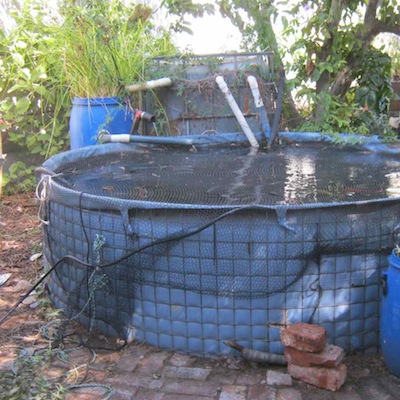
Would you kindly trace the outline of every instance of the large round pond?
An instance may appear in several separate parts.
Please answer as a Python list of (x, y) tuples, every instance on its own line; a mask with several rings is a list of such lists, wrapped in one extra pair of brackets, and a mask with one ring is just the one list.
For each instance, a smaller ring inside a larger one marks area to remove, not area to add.
[(397, 151), (381, 153), (370, 148), (338, 148), (326, 143), (283, 144), (268, 152), (251, 152), (242, 146), (174, 146), (116, 143), (89, 147), (60, 154), (48, 160), (40, 171), (41, 218), (44, 222), (45, 259), (48, 268), (55, 266), (48, 283), (51, 297), (57, 307), (89, 328), (126, 339), (135, 339), (163, 348), (205, 356), (227, 354), (233, 351), (223, 343), (230, 340), (252, 349), (281, 353), (280, 329), (300, 321), (318, 324), (326, 328), (329, 342), (342, 346), (347, 351), (376, 351), (379, 344), (379, 308), (381, 271), (386, 265), (386, 258), (395, 243), (400, 225), (400, 156)]

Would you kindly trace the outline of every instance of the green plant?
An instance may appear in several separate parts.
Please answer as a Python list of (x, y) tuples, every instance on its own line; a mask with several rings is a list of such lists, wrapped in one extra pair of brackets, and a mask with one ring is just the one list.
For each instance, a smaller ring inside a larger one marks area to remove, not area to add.
[(7, 195), (13, 194), (19, 192), (24, 192), (33, 191), (36, 184), (36, 180), (34, 174), (34, 167), (28, 166), (22, 161), (18, 161), (10, 165), (9, 172), (4, 175), (3, 179), (5, 188), (4, 193)]
[[(357, 90), (348, 92), (344, 99), (340, 100), (327, 93), (321, 93), (316, 96), (307, 89), (298, 92), (299, 95), (306, 95), (313, 98), (309, 101), (312, 105), (318, 103), (321, 113), (315, 118), (313, 106), (302, 111), (304, 121), (298, 128), (299, 131), (315, 131), (334, 135), (339, 132), (344, 133), (355, 133), (363, 135), (377, 135), (388, 140), (394, 140), (396, 135), (395, 132), (389, 125), (386, 110), (379, 111), (368, 107), (368, 101), (365, 106), (361, 106), (355, 99)], [(341, 142), (339, 135), (337, 135), (337, 142)], [(370, 96), (376, 99), (378, 97)], [(379, 96), (380, 100), (383, 97)]]
[(16, 357), (11, 370), (0, 370), (0, 385), (1, 387), (0, 400), (9, 400), (32, 399), (42, 400), (53, 399), (62, 399), (65, 392), (63, 388), (58, 384), (53, 384), (43, 376), (42, 372), (44, 368), (48, 367), (53, 353), (50, 351), (40, 351), (38, 354), (32, 353), (27, 349), (23, 348), (18, 348), (16, 352)]
[(67, 141), (66, 136), (69, 100), (64, 83), (59, 79), (61, 63), (54, 39), (54, 33), (56, 29), (55, 21), (46, 14), (44, 5), (41, 0), (27, 0), (19, 12), (11, 12), (17, 27), (9, 34), (0, 31), (0, 114), (2, 121), (1, 129), (3, 134), (9, 141), (27, 149), (32, 155), (37, 155), (44, 158), (56, 153), (65, 147)]
[(389, 100), (392, 94), (391, 82), (391, 58), (380, 50), (375, 49), (371, 47), (363, 52), (360, 56), (362, 60), (362, 68), (356, 71), (355, 76), (358, 86), (353, 90), (355, 94), (355, 102), (361, 107), (365, 107), (377, 114), (386, 113), (387, 111)]
[(78, 97), (102, 97), (119, 96), (125, 94), (125, 86), (139, 80), (146, 79), (148, 65), (155, 57), (170, 54), (175, 51), (168, 34), (159, 30), (157, 34), (151, 21), (152, 10), (148, 6), (127, 4), (121, 0), (90, 0), (81, 7), (77, 6), (74, 1), (66, 3), (61, 11), (65, 20), (59, 30), (57, 39), (62, 50), (63, 72), (71, 94)]
[(373, 110), (368, 109), (368, 106), (360, 109), (357, 113), (358, 120), (360, 125), (364, 126), (369, 134), (375, 134), (387, 140), (396, 140), (396, 133), (394, 129), (390, 127), (389, 123), (389, 119), (388, 115), (384, 112), (379, 113)]
[(362, 134), (368, 134), (367, 129), (358, 125), (354, 119), (359, 107), (351, 101), (340, 102), (330, 95), (326, 93), (322, 93), (316, 96), (308, 91), (299, 91), (299, 95), (307, 94), (309, 96), (316, 97), (310, 102), (314, 103), (318, 103), (323, 112), (316, 118), (313, 116), (314, 110), (312, 107), (308, 108), (303, 111), (303, 117), (305, 122), (299, 127), (299, 131), (313, 131), (331, 134), (338, 132), (356, 132)]
[[(82, 8), (77, 1), (65, 0), (59, 14), (49, 12), (49, 3), (44, 0), (25, 0), (19, 10), (9, 11), (15, 22), (15, 27), (10, 33), (0, 30), (0, 132), (6, 143), (11, 143), (29, 154), (30, 163), (40, 164), (42, 160), (68, 148), (68, 126), (72, 96), (110, 96), (123, 94), (125, 85), (146, 77), (148, 61), (153, 57), (174, 51), (169, 34), (157, 31), (150, 21), (151, 11), (147, 6), (128, 6), (121, 0), (88, 0)], [(24, 190), (31, 190), (34, 184), (33, 167), (19, 161), (3, 179), (8, 193)]]

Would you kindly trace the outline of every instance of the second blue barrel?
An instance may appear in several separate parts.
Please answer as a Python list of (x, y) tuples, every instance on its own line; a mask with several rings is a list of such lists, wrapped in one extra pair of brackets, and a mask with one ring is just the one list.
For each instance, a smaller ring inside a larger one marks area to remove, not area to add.
[(81, 98), (75, 97), (72, 103), (72, 107), (70, 119), (70, 148), (74, 149), (86, 146), (97, 144), (97, 136), (99, 131), (104, 129), (113, 134), (125, 134), (129, 133), (132, 125), (133, 114), (122, 99), (118, 97), (94, 98)]
[(381, 343), (382, 351), (385, 363), (390, 372), (400, 378), (400, 258), (397, 254), (396, 248), (388, 258), (389, 268), (383, 275), (382, 284), (381, 320), (380, 325)]

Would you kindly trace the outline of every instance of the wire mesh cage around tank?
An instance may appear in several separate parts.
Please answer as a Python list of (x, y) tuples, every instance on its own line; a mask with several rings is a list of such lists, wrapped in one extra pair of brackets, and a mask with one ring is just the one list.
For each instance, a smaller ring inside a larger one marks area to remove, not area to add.
[[(269, 52), (259, 53), (220, 54), (203, 56), (191, 56), (179, 58), (160, 58), (155, 60), (153, 70), (149, 72), (150, 76), (156, 78), (163, 76), (172, 77), (173, 85), (167, 89), (160, 88), (153, 92), (148, 92), (140, 101), (145, 109), (156, 116), (157, 131), (160, 135), (173, 136), (226, 133), (231, 132), (240, 132), (240, 128), (223, 94), (214, 80), (219, 74), (224, 78), (252, 130), (260, 131), (260, 121), (249, 86), (246, 79), (251, 75), (257, 79), (261, 97), (266, 108), (269, 119), (273, 117), (275, 108), (276, 92), (274, 77), (273, 54)], [(143, 127), (143, 133), (152, 135), (156, 134), (152, 126)]]

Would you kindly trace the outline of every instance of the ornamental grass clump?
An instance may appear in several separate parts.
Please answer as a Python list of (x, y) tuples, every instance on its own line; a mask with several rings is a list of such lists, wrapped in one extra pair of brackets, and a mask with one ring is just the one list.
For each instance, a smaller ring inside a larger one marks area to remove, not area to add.
[(62, 10), (65, 20), (60, 30), (59, 39), (60, 47), (62, 51), (63, 71), (71, 95), (84, 98), (120, 96), (124, 94), (126, 85), (145, 79), (147, 70), (152, 59), (156, 57), (173, 54), (175, 50), (167, 32), (155, 29), (151, 21), (152, 11), (150, 7), (140, 4), (134, 5), (125, 4), (120, 0), (93, 0), (87, 2), (81, 8), (74, 4), (65, 6)]

